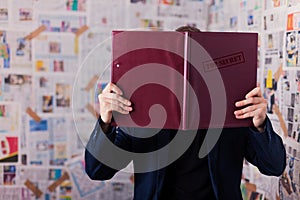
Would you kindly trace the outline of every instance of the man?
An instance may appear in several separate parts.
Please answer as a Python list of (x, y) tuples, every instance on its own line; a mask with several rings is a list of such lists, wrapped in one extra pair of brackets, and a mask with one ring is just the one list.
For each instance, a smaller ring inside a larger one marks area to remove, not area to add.
[[(266, 115), (266, 110), (267, 104), (262, 95), (260, 88), (256, 87), (246, 95), (246, 98), (236, 103), (237, 110), (234, 113), (237, 119), (252, 118), (254, 127), (234, 128), (224, 128), (218, 141), (212, 150), (208, 155), (200, 159), (198, 153), (204, 139), (207, 130), (198, 130), (196, 135), (192, 143), (179, 159), (169, 165), (159, 170), (142, 173), (135, 173), (134, 186), (134, 199), (139, 200), (171, 200), (175, 199), (194, 200), (202, 199), (207, 200), (213, 199), (238, 200), (242, 199), (240, 188), (240, 184), (244, 157), (251, 163), (257, 166), (262, 173), (268, 175), (281, 175), (286, 165), (286, 156), (284, 147), (281, 139), (273, 130), (270, 122)], [(91, 136), (85, 153), (86, 171), (90, 178), (96, 180), (106, 180), (112, 178), (118, 170), (113, 169), (103, 164), (97, 158), (97, 152), (102, 151), (103, 137), (105, 134), (113, 144), (125, 150), (138, 153), (143, 152), (150, 152), (160, 148), (167, 144), (175, 137), (177, 131), (164, 129), (159, 131), (157, 134), (149, 138), (142, 138), (134, 137), (126, 133), (126, 129), (111, 126), (112, 118), (112, 112), (115, 111), (124, 114), (129, 114), (132, 110), (131, 102), (122, 97), (122, 90), (110, 82), (99, 96), (100, 108), (100, 117)], [(177, 31), (198, 31), (200, 30), (190, 27), (180, 27)], [(136, 128), (134, 131), (137, 136), (149, 130)], [(128, 159), (128, 163), (124, 163), (124, 167), (132, 160)]]

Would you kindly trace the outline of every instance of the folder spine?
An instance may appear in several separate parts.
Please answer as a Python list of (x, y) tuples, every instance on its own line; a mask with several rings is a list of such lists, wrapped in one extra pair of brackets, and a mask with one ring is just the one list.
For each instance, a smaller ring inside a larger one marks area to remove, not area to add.
[(182, 117), (182, 128), (183, 130), (187, 130), (187, 116), (188, 118), (187, 111), (187, 96), (188, 89), (187, 85), (188, 77), (188, 53), (189, 55), (188, 47), (190, 46), (189, 43), (189, 33), (187, 32), (185, 32), (184, 37), (184, 77), (183, 94), (183, 100)]

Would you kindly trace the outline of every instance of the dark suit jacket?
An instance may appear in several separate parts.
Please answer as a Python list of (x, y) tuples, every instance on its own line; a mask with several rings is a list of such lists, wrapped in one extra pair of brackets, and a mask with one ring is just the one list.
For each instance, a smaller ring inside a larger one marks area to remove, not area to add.
[[(223, 129), (220, 138), (212, 150), (208, 155), (208, 163), (210, 175), (214, 193), (217, 199), (224, 200), (238, 200), (242, 199), (240, 188), (241, 177), (244, 157), (251, 163), (258, 167), (261, 173), (267, 175), (280, 176), (284, 170), (286, 165), (286, 153), (281, 138), (274, 132), (269, 119), (266, 119), (265, 133), (259, 133), (251, 128), (229, 128)], [(94, 180), (106, 180), (112, 178), (118, 170), (113, 169), (103, 164), (96, 159), (98, 153), (102, 151), (104, 147), (103, 138), (106, 137), (117, 146), (131, 152), (135, 152), (139, 153), (152, 151), (162, 147), (172, 140), (174, 136), (174, 130), (162, 130), (154, 136), (147, 139), (143, 139), (129, 135), (119, 128), (113, 128), (110, 133), (105, 136), (100, 127), (101, 120), (96, 125), (87, 145), (85, 153), (86, 171), (89, 177)], [(166, 171), (166, 167), (155, 171), (144, 173), (135, 173), (134, 184), (134, 199), (139, 200), (159, 200), (163, 186)], [(121, 161), (124, 168), (131, 160), (130, 158), (126, 158)], [(137, 136), (139, 133), (143, 134), (144, 129), (137, 129)], [(148, 162), (157, 162), (154, 159)], [(104, 152), (107, 154), (112, 154), (112, 152)], [(135, 161), (133, 160), (134, 165), (136, 165)]]

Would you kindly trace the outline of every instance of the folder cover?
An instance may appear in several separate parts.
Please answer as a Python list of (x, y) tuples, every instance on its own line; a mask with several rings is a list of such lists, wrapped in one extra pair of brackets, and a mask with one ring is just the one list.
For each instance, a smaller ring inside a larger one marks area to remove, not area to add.
[(244, 99), (246, 94), (256, 86), (257, 60), (257, 33), (204, 32), (189, 32), (181, 33), (170, 31), (153, 32), (149, 31), (113, 31), (112, 52), (111, 79), (123, 92), (124, 97), (130, 100), (133, 105), (133, 110), (128, 116), (115, 112), (113, 114), (114, 122), (117, 126), (173, 129), (188, 130), (212, 128), (243, 127), (252, 125), (252, 119), (237, 120), (233, 112), (237, 109), (234, 102)]

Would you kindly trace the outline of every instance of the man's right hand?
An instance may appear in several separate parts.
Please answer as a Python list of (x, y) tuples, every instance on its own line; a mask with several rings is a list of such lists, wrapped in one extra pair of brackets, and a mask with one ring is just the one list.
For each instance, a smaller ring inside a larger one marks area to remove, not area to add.
[(132, 111), (131, 102), (128, 100), (122, 97), (123, 93), (119, 87), (112, 83), (108, 83), (108, 85), (104, 88), (102, 92), (98, 97), (98, 98), (100, 105), (100, 114), (101, 118), (104, 123), (108, 124), (111, 122), (112, 118), (112, 111), (116, 111), (123, 114), (129, 114), (130, 111)]

